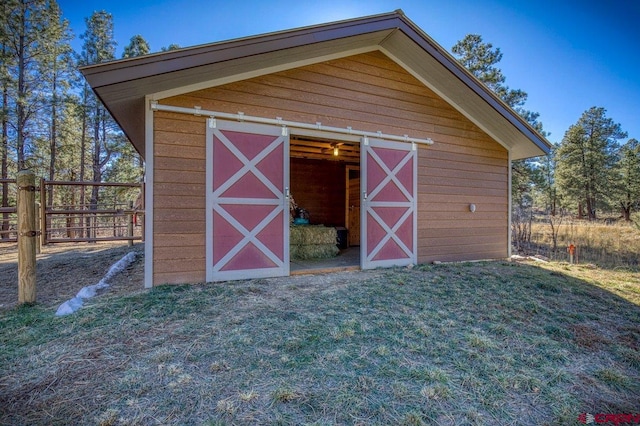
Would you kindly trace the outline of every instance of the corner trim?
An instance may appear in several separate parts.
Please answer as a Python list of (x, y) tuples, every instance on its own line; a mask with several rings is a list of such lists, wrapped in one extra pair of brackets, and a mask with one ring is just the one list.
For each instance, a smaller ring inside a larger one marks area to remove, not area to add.
[(154, 150), (153, 144), (154, 124), (154, 113), (151, 107), (151, 96), (145, 96), (145, 139), (146, 153), (151, 155), (146, 155), (145, 168), (145, 249), (144, 276), (144, 288), (152, 288), (154, 284), (153, 279), (153, 264), (154, 256), (153, 249), (154, 207), (153, 203), (154, 193), (153, 187), (154, 179), (154, 158), (153, 154)]

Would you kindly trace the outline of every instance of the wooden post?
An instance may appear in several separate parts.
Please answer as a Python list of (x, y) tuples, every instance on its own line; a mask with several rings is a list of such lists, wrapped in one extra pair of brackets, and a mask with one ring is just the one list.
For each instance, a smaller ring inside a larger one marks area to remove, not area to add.
[(138, 216), (138, 220), (141, 220), (141, 239), (144, 243), (145, 239), (145, 224), (146, 220), (145, 219), (146, 217), (144, 211), (145, 213), (145, 185), (143, 181), (141, 184), (142, 206), (143, 214)]
[(40, 197), (41, 207), (39, 219), (40, 221), (40, 246), (47, 245), (47, 227), (46, 212), (47, 208), (46, 191), (46, 187), (44, 178), (40, 178)]
[(17, 208), (18, 224), (18, 301), (20, 304), (27, 303), (34, 303), (36, 300), (36, 243), (37, 233), (35, 229), (35, 176), (33, 172), (29, 170), (23, 170), (18, 173), (16, 181), (18, 189), (18, 204)]
[(134, 221), (133, 217), (134, 213), (132, 213), (133, 209), (133, 201), (129, 201), (129, 210), (132, 212), (127, 215), (127, 219), (128, 223), (127, 222), (128, 230), (128, 237), (131, 237), (128, 241), (128, 246), (131, 247), (135, 244), (133, 243), (134, 225)]
[[(40, 232), (39, 226), (39, 222), (38, 218), (40, 218), (41, 212), (41, 203), (37, 202), (35, 202), (36, 231)], [(40, 254), (41, 252), (41, 242), (40, 238), (36, 237), (36, 254)]]

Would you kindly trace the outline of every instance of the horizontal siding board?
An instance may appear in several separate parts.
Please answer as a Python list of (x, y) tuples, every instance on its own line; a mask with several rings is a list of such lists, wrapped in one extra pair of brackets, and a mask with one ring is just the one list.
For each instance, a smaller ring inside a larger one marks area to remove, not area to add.
[(205, 271), (204, 270), (200, 271), (172, 272), (154, 273), (154, 285), (173, 284), (196, 283), (201, 283), (205, 282), (206, 276)]
[(173, 233), (177, 232), (182, 233), (203, 233), (206, 231), (202, 225), (204, 223), (200, 220), (196, 220), (188, 221), (184, 219), (170, 221), (154, 220), (154, 230), (159, 233)]
[[(443, 215), (450, 214), (456, 214), (461, 213), (471, 217), (472, 214), (469, 210), (469, 203), (451, 203), (444, 206), (438, 203), (429, 203), (427, 199), (420, 204), (421, 207), (418, 218), (419, 221), (427, 221), (432, 218), (434, 213), (438, 213)], [(474, 203), (477, 209), (476, 213), (473, 213), (473, 217), (479, 217), (475, 215), (488, 213), (495, 216), (495, 213), (503, 213), (506, 215), (507, 211), (506, 204), (498, 204)], [(446, 206), (446, 210), (442, 208)]]
[(460, 195), (438, 194), (432, 194), (418, 193), (418, 205), (421, 211), (422, 209), (421, 204), (435, 203), (450, 204), (458, 204), (462, 203), (469, 204), (483, 202), (481, 203), (498, 204), (503, 204), (506, 210), (508, 203), (506, 196), (486, 196), (479, 200), (479, 197), (472, 195)]
[(441, 168), (447, 168), (451, 170), (466, 172), (475, 172), (497, 174), (501, 174), (506, 177), (508, 173), (507, 161), (504, 162), (504, 166), (486, 165), (479, 162), (475, 163), (458, 162), (445, 159), (435, 159), (427, 157), (421, 159), (418, 174), (428, 174), (428, 172), (421, 171), (420, 169)]
[(205, 212), (203, 209), (189, 208), (172, 209), (162, 208), (158, 208), (154, 210), (154, 220), (159, 221), (177, 221), (184, 220), (189, 221), (200, 220), (204, 225), (205, 216)]
[(503, 225), (503, 226), (476, 228), (418, 228), (418, 235), (420, 239), (437, 238), (454, 238), (459, 239), (469, 236), (484, 235), (482, 236), (505, 235), (507, 227)]
[(205, 148), (203, 143), (202, 146), (190, 146), (178, 144), (170, 145), (162, 143), (163, 144), (158, 144), (156, 151), (157, 153), (156, 158), (162, 157), (177, 158), (200, 160), (205, 157)]
[(165, 157), (156, 157), (154, 160), (154, 165), (155, 169), (160, 170), (188, 171), (203, 172), (205, 171), (205, 160), (196, 160), (189, 158)]
[(503, 196), (508, 189), (508, 185), (503, 179), (499, 180), (483, 180), (453, 177), (444, 177), (425, 175), (421, 181), (421, 187), (424, 188), (418, 191), (422, 193), (434, 192), (428, 189), (433, 186), (448, 187), (462, 187), (476, 189), (482, 189), (484, 188), (494, 190), (500, 190)]
[(200, 135), (204, 136), (206, 132), (204, 117), (199, 117), (163, 111), (154, 112), (154, 143), (156, 137), (160, 136), (161, 137), (160, 132), (168, 132), (177, 134), (173, 138), (177, 138), (181, 135), (186, 135), (190, 137), (193, 135)]
[[(464, 246), (473, 246), (489, 244), (497, 244), (503, 247), (505, 242), (503, 236), (499, 235), (478, 235), (472, 236), (470, 235), (460, 239)], [(427, 247), (431, 246), (435, 246), (439, 248), (443, 248), (444, 250), (451, 245), (451, 237), (441, 237), (439, 238), (425, 238), (423, 246)]]
[(154, 248), (159, 247), (173, 247), (177, 249), (180, 247), (202, 247), (202, 252), (204, 257), (204, 233), (194, 233), (190, 234), (184, 233), (183, 234), (177, 233), (156, 233), (154, 229)]
[(491, 173), (466, 170), (460, 170), (438, 167), (418, 166), (418, 172), (419, 176), (424, 179), (435, 179), (444, 178), (442, 179), (458, 178), (476, 182), (480, 184), (487, 182), (495, 183), (496, 182), (508, 185), (506, 178), (507, 178), (506, 167), (504, 168), (504, 172)]
[(475, 254), (477, 259), (482, 258), (477, 256), (486, 253), (493, 253), (492, 258), (506, 257), (507, 254), (504, 242), (495, 242), (497, 243), (477, 244), (470, 245), (464, 244), (442, 246), (429, 246), (427, 245), (420, 247), (422, 256), (437, 258), (440, 256), (450, 255)]
[(156, 193), (154, 196), (154, 205), (160, 208), (176, 208), (178, 209), (183, 207), (190, 208), (199, 208), (204, 209), (205, 205), (205, 197), (203, 196), (199, 197), (175, 195), (161, 195)]
[(449, 211), (436, 211), (427, 213), (421, 212), (419, 220), (424, 221), (427, 226), (429, 222), (435, 220), (444, 220), (448, 219), (454, 221), (466, 221), (470, 222), (481, 220), (492, 220), (507, 221), (508, 216), (506, 211), (488, 211), (481, 209), (473, 213), (469, 212), (468, 204), (463, 209), (452, 209)]
[(419, 255), (418, 260), (419, 263), (428, 263), (437, 261), (442, 262), (458, 262), (482, 260), (493, 260), (506, 258), (507, 254), (502, 250), (491, 251), (487, 248), (482, 248), (482, 250), (477, 252), (473, 251), (458, 253), (442, 253), (435, 255)]
[(435, 229), (439, 228), (456, 229), (465, 229), (477, 227), (496, 227), (505, 222), (505, 220), (498, 220), (500, 219), (492, 220), (460, 220), (456, 221), (450, 220), (439, 220), (433, 219), (428, 221), (429, 223), (429, 228), (433, 228)]
[(418, 186), (419, 193), (433, 195), (439, 194), (458, 195), (469, 195), (478, 197), (477, 200), (483, 199), (485, 197), (501, 197), (505, 196), (505, 188), (495, 189), (487, 187), (478, 186), (474, 187), (460, 186), (451, 185), (443, 186), (431, 184), (425, 182), (425, 183)]
[(205, 189), (205, 185), (202, 183), (195, 183), (173, 182), (159, 182), (153, 188), (158, 192), (164, 194), (184, 195), (191, 196), (203, 196)]
[(181, 272), (204, 271), (205, 260), (204, 257), (204, 252), (201, 257), (197, 258), (193, 258), (187, 261), (187, 259), (174, 259), (170, 258), (164, 259), (160, 262), (156, 262), (156, 272), (160, 273), (171, 272)]
[[(185, 147), (191, 147), (204, 148), (204, 134), (196, 133), (179, 133), (175, 131), (156, 131), (154, 135), (154, 147), (157, 153), (160, 153), (164, 149), (176, 146)], [(193, 124), (198, 127), (206, 125), (201, 118), (200, 121)], [(178, 124), (175, 119), (174, 124)]]
[(157, 183), (177, 183), (175, 182), (198, 184), (205, 184), (205, 178), (204, 173), (197, 171), (184, 171), (158, 170), (154, 170), (154, 181)]
[(172, 247), (157, 247), (154, 251), (154, 255), (158, 260), (175, 259), (189, 260), (192, 259), (203, 259), (203, 263), (205, 255), (201, 247), (197, 246), (190, 246)]

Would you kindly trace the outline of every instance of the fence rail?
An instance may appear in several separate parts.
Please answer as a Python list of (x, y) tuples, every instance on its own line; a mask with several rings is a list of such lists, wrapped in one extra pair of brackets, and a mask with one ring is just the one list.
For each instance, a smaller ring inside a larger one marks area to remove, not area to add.
[[(37, 217), (40, 236), (39, 241), (41, 245), (70, 242), (127, 241), (131, 242), (144, 239), (144, 184), (138, 183), (57, 181), (41, 180), (35, 191), (39, 199)], [(8, 186), (9, 199), (0, 206), (0, 243), (15, 243), (17, 239), (17, 194), (18, 190), (15, 179), (0, 179), (0, 185)]]
[[(6, 242), (9, 243), (13, 243), (17, 242), (17, 210), (16, 203), (12, 205), (0, 205), (0, 243)], [(10, 185), (15, 187), (16, 181), (15, 179), (0, 179), (0, 185), (9, 187)], [(1, 204), (5, 204), (4, 199)]]

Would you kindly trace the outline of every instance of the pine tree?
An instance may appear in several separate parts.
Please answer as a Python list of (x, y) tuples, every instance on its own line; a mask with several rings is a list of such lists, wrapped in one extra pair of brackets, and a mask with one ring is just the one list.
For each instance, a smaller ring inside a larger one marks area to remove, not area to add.
[[(9, 202), (9, 186), (7, 181), (8, 177), (9, 163), (9, 90), (13, 83), (9, 72), (9, 68), (12, 58), (10, 54), (8, 24), (9, 13), (16, 4), (12, 1), (5, 1), (0, 7), (0, 83), (2, 92), (0, 114), (1, 129), (0, 140), (0, 180), (4, 181), (0, 184), (1, 190), (0, 207), (7, 207)], [(10, 236), (5, 232), (9, 230), (9, 214), (4, 212), (0, 218), (0, 231), (3, 231), (0, 238), (5, 239)]]
[[(92, 181), (97, 183), (102, 181), (102, 175), (105, 167), (109, 161), (114, 149), (113, 133), (119, 131), (113, 120), (102, 104), (93, 93), (89, 92), (85, 84), (83, 91), (83, 98), (85, 113), (83, 124), (82, 152), (83, 156), (87, 146), (85, 142), (89, 136), (88, 130), (91, 129), (92, 145)], [(112, 15), (105, 11), (97, 11), (89, 18), (85, 19), (87, 28), (81, 37), (84, 41), (81, 56), (80, 65), (97, 64), (115, 59), (115, 49), (116, 43), (113, 36), (113, 22)], [(99, 187), (94, 185), (91, 190), (90, 209), (97, 210), (99, 199)], [(91, 225), (87, 216), (87, 233), (90, 234)], [(84, 176), (84, 164), (80, 173)]]
[(47, 39), (49, 20), (47, 2), (43, 0), (12, 0), (6, 20), (7, 43), (9, 55), (13, 58), (9, 67), (9, 72), (15, 82), (15, 94), (9, 92), (10, 98), (9, 103), (16, 112), (11, 121), (16, 135), (15, 145), (17, 156), (17, 165), (19, 170), (26, 168), (31, 143), (40, 130), (36, 125), (35, 121), (42, 104), (43, 83), (39, 71), (40, 62), (47, 53), (48, 43)]
[(626, 221), (631, 221), (631, 213), (633, 209), (637, 209), (640, 205), (640, 142), (632, 138), (620, 148), (618, 162), (616, 166), (617, 172), (616, 180), (617, 184), (616, 198), (621, 208), (622, 215)]
[(556, 176), (559, 187), (565, 196), (578, 204), (578, 214), (581, 218), (586, 214), (589, 220), (597, 219), (597, 210), (605, 206), (611, 193), (611, 186), (618, 145), (617, 140), (626, 137), (626, 133), (621, 130), (621, 126), (606, 116), (606, 109), (599, 107), (593, 107), (583, 113), (576, 124), (572, 125), (567, 131), (557, 151), (557, 169)]
[[(49, 142), (48, 163), (48, 169), (45, 175), (50, 180), (55, 180), (56, 174), (56, 162), (58, 155), (58, 146), (60, 142), (59, 131), (59, 124), (61, 120), (61, 115), (67, 107), (70, 95), (70, 81), (72, 81), (75, 70), (70, 42), (73, 37), (69, 29), (68, 21), (62, 19), (62, 14), (56, 2), (54, 1), (48, 4), (47, 11), (48, 21), (46, 37), (46, 53), (40, 62), (40, 74), (46, 89), (45, 104), (45, 110), (50, 114), (45, 114), (48, 131), (47, 138)], [(53, 203), (53, 186), (48, 186), (47, 206), (51, 207)]]
[(124, 49), (123, 53), (122, 58), (128, 58), (140, 56), (150, 53), (150, 49), (149, 45), (145, 39), (140, 35), (136, 35), (131, 38), (129, 43)]
[(168, 46), (164, 47), (161, 47), (161, 52), (165, 52), (180, 49), (181, 47), (177, 44), (173, 43)]

